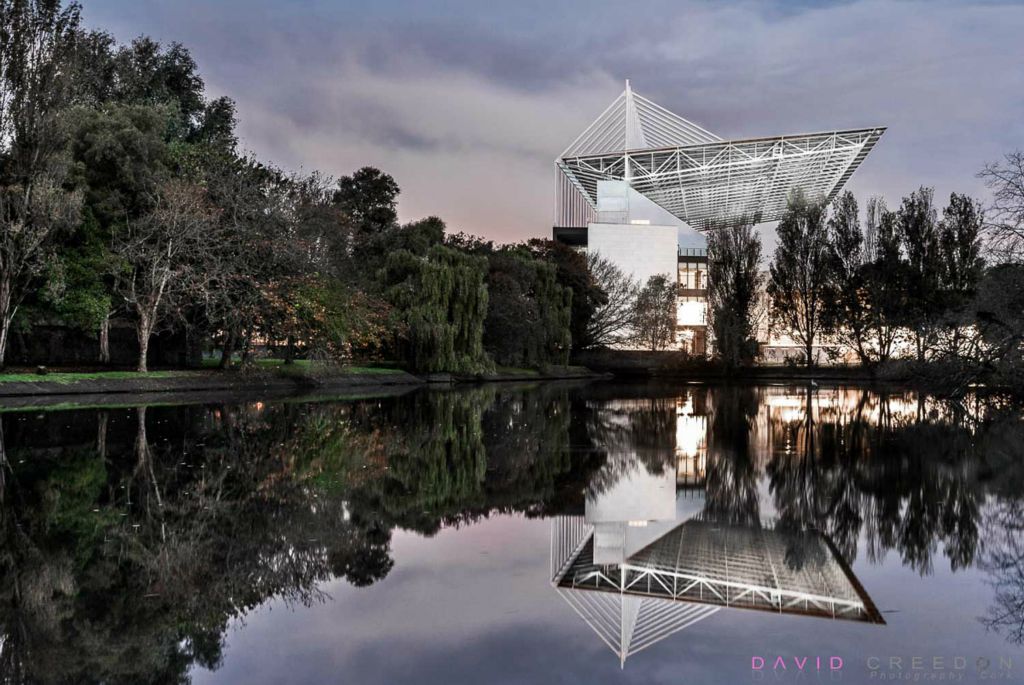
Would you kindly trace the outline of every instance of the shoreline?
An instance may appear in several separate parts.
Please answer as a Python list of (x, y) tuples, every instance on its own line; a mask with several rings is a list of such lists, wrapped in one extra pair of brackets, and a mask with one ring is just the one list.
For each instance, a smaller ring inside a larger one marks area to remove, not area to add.
[(331, 394), (346, 392), (401, 392), (420, 387), (533, 381), (606, 379), (612, 376), (579, 367), (558, 367), (545, 371), (509, 370), (488, 374), (435, 374), (415, 375), (401, 370), (345, 371), (314, 373), (286, 373), (258, 370), (249, 372), (186, 370), (134, 375), (115, 373), (108, 377), (98, 374), (88, 378), (74, 378), (75, 374), (52, 373), (38, 376), (38, 380), (9, 380), (0, 382), (0, 408), (20, 404), (16, 400), (24, 398), (72, 399), (87, 396), (152, 396), (158, 400), (187, 393), (260, 393), (287, 396), (320, 392)]

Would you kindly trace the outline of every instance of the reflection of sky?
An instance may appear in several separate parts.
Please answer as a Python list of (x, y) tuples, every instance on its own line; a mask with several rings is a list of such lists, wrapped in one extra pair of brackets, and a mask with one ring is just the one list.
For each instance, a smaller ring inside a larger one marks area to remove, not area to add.
[(224, 665), (217, 672), (196, 671), (195, 683), (496, 683), (718, 683), (747, 681), (751, 655), (840, 655), (846, 663), (844, 682), (861, 682), (867, 656), (1012, 656), (1024, 666), (1024, 651), (986, 633), (976, 619), (992, 599), (977, 570), (952, 574), (938, 563), (932, 576), (921, 578), (890, 553), (880, 566), (857, 562), (853, 569), (889, 623), (883, 626), (726, 609), (632, 657), (621, 672), (616, 658), (556, 595), (548, 583), (549, 523), (517, 517), (499, 517), (457, 530), (446, 530), (431, 539), (400, 532), (394, 538), (395, 568), (387, 579), (369, 588), (355, 589), (340, 581), (324, 586), (333, 599), (311, 607), (288, 607), (273, 601), (228, 631)]

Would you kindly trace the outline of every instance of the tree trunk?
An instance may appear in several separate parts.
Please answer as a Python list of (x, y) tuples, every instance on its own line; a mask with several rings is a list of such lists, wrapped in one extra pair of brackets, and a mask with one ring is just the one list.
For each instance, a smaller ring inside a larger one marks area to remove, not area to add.
[(293, 338), (292, 336), (288, 336), (286, 341), (286, 345), (284, 359), (284, 364), (289, 365), (294, 362), (295, 352), (295, 348)]
[(152, 328), (151, 318), (148, 313), (140, 308), (139, 315), (139, 320), (137, 324), (137, 333), (139, 348), (139, 352), (137, 372), (144, 373), (148, 371), (147, 363), (148, 353), (148, 349)]
[(247, 333), (242, 337), (241, 354), (241, 364), (244, 366), (248, 365), (251, 361), (252, 354), (251, 337), (249, 333)]
[(0, 316), (0, 369), (5, 368), (5, 358), (8, 341), (11, 319), (6, 316)]
[(99, 362), (105, 365), (110, 363), (109, 335), (110, 325), (110, 315), (109, 311), (100, 326), (99, 333)]
[(809, 370), (814, 366), (813, 347), (813, 340), (809, 340), (806, 344), (806, 366)]
[(226, 332), (222, 350), (222, 354), (219, 366), (220, 369), (226, 369), (230, 366), (236, 338), (234, 329), (230, 329)]
[(0, 369), (4, 368), (11, 323), (14, 315), (14, 311), (12, 311), (12, 298), (11, 285), (8, 279), (4, 278), (0, 283)]

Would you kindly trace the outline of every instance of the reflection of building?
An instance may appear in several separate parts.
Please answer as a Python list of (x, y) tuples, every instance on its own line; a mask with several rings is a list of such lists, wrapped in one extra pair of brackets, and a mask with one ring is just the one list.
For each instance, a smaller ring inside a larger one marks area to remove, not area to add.
[(766, 524), (743, 525), (727, 524), (707, 518), (704, 490), (708, 464), (706, 418), (694, 411), (695, 392), (676, 402), (674, 447), (676, 470), (653, 471), (636, 458), (631, 464), (615, 463), (615, 478), (587, 496), (584, 516), (560, 516), (551, 521), (551, 583), (558, 593), (624, 663), (627, 657), (727, 607), (878, 623), (884, 622), (872, 602), (828, 538), (816, 531), (783, 531)]
[(694, 404), (695, 393), (688, 393), (683, 400), (677, 400), (675, 449), (677, 466), (676, 481), (678, 487), (683, 489), (704, 488), (707, 464), (707, 418), (695, 411)]
[[(617, 564), (602, 558), (596, 529), (579, 517), (558, 517), (552, 523), (552, 586), (623, 661), (629, 656), (726, 607), (877, 623), (885, 622), (854, 575), (822, 533), (813, 532), (789, 534), (766, 527), (723, 525), (697, 518), (684, 521)], [(801, 562), (786, 562), (795, 557)]]
[(735, 140), (726, 140), (634, 93), (627, 82), (625, 90), (556, 160), (557, 176), (554, 239), (602, 254), (640, 282), (659, 274), (676, 278), (679, 289), (677, 338), (683, 348), (702, 355), (706, 344), (706, 242), (701, 231), (742, 221), (756, 223), (779, 220), (791, 191), (801, 190), (807, 197), (833, 199), (885, 131), (882, 127), (821, 133)]

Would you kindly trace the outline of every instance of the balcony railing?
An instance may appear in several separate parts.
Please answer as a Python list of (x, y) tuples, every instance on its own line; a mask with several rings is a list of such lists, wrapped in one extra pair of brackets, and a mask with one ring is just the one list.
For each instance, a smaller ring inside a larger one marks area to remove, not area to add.
[(684, 297), (707, 298), (707, 288), (688, 288), (680, 286), (678, 289), (678, 297)]

